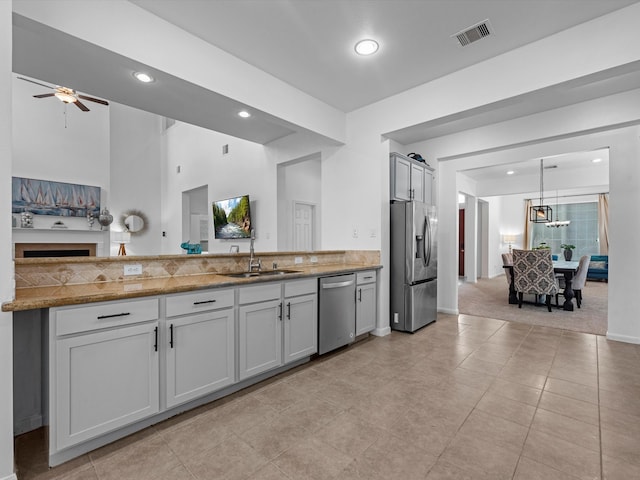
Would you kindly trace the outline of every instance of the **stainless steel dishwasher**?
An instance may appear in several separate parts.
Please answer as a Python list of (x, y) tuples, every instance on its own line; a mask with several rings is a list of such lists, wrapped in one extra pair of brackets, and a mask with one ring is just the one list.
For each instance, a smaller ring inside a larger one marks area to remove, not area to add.
[(318, 353), (323, 354), (354, 341), (355, 337), (355, 309), (356, 277), (354, 273), (350, 274), (323, 277), (319, 279), (319, 300), (318, 335), (319, 342)]

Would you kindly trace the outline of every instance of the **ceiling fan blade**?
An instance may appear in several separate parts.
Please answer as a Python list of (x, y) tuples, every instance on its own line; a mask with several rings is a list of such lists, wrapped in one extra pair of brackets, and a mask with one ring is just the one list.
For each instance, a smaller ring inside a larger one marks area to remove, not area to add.
[(55, 89), (55, 87), (45, 84), (32, 80), (22, 77), (18, 76), (17, 78), (28, 82), (32, 83), (48, 88)]
[(45, 94), (33, 95), (34, 98), (43, 98), (50, 97), (56, 95), (53, 93), (49, 93)]
[(78, 94), (77, 96), (82, 99), (98, 103), (104, 105), (108, 105), (110, 104), (106, 101), (92, 97), (87, 96)]
[(73, 102), (77, 107), (83, 111), (89, 111), (89, 108), (88, 108), (82, 103), (78, 100), (79, 101)]

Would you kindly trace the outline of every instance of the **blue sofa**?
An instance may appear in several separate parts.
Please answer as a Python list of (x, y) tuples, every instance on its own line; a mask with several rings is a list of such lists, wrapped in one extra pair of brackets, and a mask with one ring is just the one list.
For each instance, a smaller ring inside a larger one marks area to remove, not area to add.
[(593, 280), (597, 279), (600, 280), (604, 280), (608, 283), (608, 255), (591, 255), (589, 266), (587, 273), (587, 279)]

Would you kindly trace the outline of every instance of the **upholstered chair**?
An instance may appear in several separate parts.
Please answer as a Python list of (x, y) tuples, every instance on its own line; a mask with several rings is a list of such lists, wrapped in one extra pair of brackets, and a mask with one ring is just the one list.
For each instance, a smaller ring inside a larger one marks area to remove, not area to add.
[(549, 312), (551, 312), (551, 299), (559, 290), (558, 284), (555, 275), (550, 250), (546, 249), (538, 250), (513, 250), (514, 280), (514, 286), (518, 296), (519, 309), (522, 307), (523, 294), (527, 293), (538, 295), (546, 295), (546, 304)]
[[(507, 266), (509, 265), (513, 266), (513, 257), (512, 253), (503, 253), (502, 256), (503, 266)], [(509, 286), (511, 286), (511, 280), (512, 278), (511, 269), (506, 268), (508, 269), (504, 269), (505, 271), (506, 279)]]
[[(582, 297), (582, 290), (585, 285), (591, 257), (590, 255), (585, 255), (580, 258), (578, 267), (576, 272), (571, 281), (571, 287), (574, 292), (577, 306), (581, 309)], [(560, 279), (560, 288), (564, 289), (564, 277)], [(556, 301), (557, 304), (557, 298)]]

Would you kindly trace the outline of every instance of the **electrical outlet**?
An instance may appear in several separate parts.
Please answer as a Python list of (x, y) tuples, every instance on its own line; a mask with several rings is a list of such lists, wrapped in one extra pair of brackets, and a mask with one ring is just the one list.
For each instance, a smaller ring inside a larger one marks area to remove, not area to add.
[(128, 265), (124, 265), (124, 274), (125, 276), (130, 275), (141, 275), (142, 273), (142, 265), (140, 264), (132, 264)]
[(310, 262), (313, 263), (317, 263), (318, 261), (318, 260), (317, 256), (311, 256), (310, 258)]
[(358, 238), (358, 232), (357, 228), (354, 228), (352, 234), (353, 238)]
[(294, 263), (297, 264), (302, 264), (303, 262), (303, 261), (302, 257), (297, 256), (296, 258), (295, 256)]

